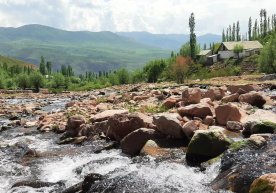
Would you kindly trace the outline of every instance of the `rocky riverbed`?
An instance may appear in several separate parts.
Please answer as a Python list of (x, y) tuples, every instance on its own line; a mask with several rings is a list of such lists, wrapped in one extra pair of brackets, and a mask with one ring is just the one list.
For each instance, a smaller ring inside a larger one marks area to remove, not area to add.
[(276, 112), (276, 95), (275, 84), (253, 84), (229, 86), (191, 85), (163, 84), (146, 84), (119, 86), (88, 92), (53, 94), (0, 94), (0, 192), (18, 193), (25, 192), (119, 192), (257, 192), (275, 192), (276, 154), (275, 148)]

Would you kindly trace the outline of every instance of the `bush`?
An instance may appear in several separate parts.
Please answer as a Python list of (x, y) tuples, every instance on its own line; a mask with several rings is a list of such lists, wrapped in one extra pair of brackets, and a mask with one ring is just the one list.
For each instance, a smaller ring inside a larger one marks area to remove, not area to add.
[(259, 60), (260, 67), (260, 71), (267, 73), (276, 73), (276, 33), (272, 35), (267, 44), (266, 43), (261, 53)]
[(44, 81), (43, 80), (43, 76), (38, 72), (37, 71), (33, 72), (30, 76), (30, 84), (34, 87), (35, 91), (34, 89), (35, 92), (39, 92), (39, 88), (43, 86)]
[(24, 74), (20, 74), (17, 79), (18, 87), (25, 90), (26, 88), (30, 87), (30, 81), (28, 75)]

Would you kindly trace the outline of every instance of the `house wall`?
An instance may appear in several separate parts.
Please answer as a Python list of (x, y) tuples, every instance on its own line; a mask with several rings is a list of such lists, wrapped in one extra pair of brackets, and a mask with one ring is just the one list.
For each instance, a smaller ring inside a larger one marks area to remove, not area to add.
[(227, 59), (235, 56), (235, 53), (232, 51), (219, 51), (218, 54), (219, 54), (219, 58), (222, 59)]

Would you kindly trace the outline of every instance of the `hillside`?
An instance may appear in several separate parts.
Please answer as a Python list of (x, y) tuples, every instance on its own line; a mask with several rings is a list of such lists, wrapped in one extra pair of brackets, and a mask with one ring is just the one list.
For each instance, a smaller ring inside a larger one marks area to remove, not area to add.
[(33, 68), (37, 67), (34, 64), (28, 63), (24, 61), (18, 60), (14, 58), (4, 56), (0, 55), (0, 65), (4, 64), (5, 63), (9, 66), (17, 65), (22, 66), (29, 66)]
[[(116, 34), (127, 37), (136, 41), (144, 44), (150, 46), (154, 46), (160, 48), (172, 50), (179, 50), (180, 47), (185, 43), (189, 41), (189, 35), (181, 34), (154, 34), (146, 32), (119, 32)], [(207, 47), (211, 43), (215, 42), (219, 42), (221, 41), (221, 37), (220, 35), (210, 34), (204, 34), (206, 35), (198, 36), (197, 39), (197, 43), (198, 43), (202, 46), (206, 43)]]
[(61, 64), (70, 64), (78, 74), (87, 71), (113, 70), (122, 67), (126, 67), (130, 69), (138, 68), (145, 64), (149, 60), (168, 56), (169, 51), (167, 50), (156, 48), (138, 43), (128, 38), (120, 36), (111, 32), (97, 32), (77, 31), (79, 32), (66, 31), (40, 25), (28, 25), (17, 28), (0, 28), (0, 54), (7, 55), (36, 64), (39, 64), (40, 56), (44, 56), (47, 60), (51, 60), (57, 70)]

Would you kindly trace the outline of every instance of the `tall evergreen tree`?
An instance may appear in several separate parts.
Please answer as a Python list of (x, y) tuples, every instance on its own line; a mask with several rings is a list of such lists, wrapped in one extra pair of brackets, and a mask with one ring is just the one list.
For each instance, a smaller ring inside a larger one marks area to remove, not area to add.
[(251, 42), (252, 38), (252, 20), (250, 16), (248, 24), (248, 38)]
[(233, 23), (232, 32), (232, 41), (236, 41), (236, 27), (235, 23)]
[(189, 19), (190, 35), (190, 41), (191, 57), (192, 59), (196, 59), (196, 41), (195, 26), (195, 20), (194, 13), (191, 13), (191, 15)]
[(263, 25), (264, 27), (263, 22), (264, 10), (262, 9), (261, 8), (260, 15), (260, 22), (259, 33), (262, 37), (263, 33), (263, 28), (264, 30)]
[(237, 21), (236, 32), (236, 40), (239, 41), (241, 40), (240, 33), (240, 26), (239, 21)]
[(256, 40), (258, 37), (257, 31), (258, 27), (258, 23), (256, 18), (255, 23), (253, 29), (253, 40)]
[(229, 26), (229, 41), (233, 41), (232, 36), (232, 28), (230, 24)]
[(229, 40), (229, 29), (227, 27), (226, 34), (226, 42), (230, 41)]
[(263, 35), (265, 36), (267, 33), (267, 24), (268, 26), (267, 21), (267, 12), (264, 8), (263, 13), (264, 20), (263, 29)]
[(223, 28), (222, 37), (222, 41), (225, 42), (226, 40), (225, 32)]
[(47, 61), (46, 66), (47, 70), (47, 74), (49, 74), (50, 75), (52, 71), (52, 63), (49, 61)]
[(41, 62), (40, 60), (39, 70), (42, 75), (45, 75), (46, 74), (46, 70), (45, 61), (43, 56), (41, 56)]
[(205, 42), (204, 45), (203, 49), (206, 50), (207, 48), (207, 46)]

